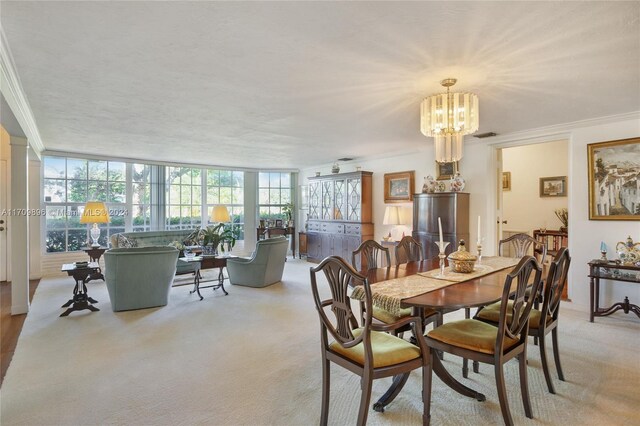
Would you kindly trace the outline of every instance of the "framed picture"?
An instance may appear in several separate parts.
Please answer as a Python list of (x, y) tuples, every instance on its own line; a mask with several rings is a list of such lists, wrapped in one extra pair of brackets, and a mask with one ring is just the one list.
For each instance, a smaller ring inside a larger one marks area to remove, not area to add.
[(510, 191), (511, 189), (511, 173), (509, 172), (502, 172), (502, 190), (505, 191)]
[(435, 178), (438, 180), (448, 180), (453, 178), (458, 170), (458, 161), (454, 162), (448, 162), (442, 163), (436, 162), (437, 177)]
[(629, 138), (631, 139), (617, 140), (591, 144), (587, 145), (588, 152), (589, 194), (589, 220), (640, 220), (640, 187), (638, 186), (640, 169), (640, 138)]
[(404, 171), (406, 172), (388, 173), (384, 175), (384, 203), (394, 203), (411, 202), (413, 199), (413, 192), (415, 185), (414, 171)]
[(276, 228), (280, 228), (283, 227), (283, 220), (281, 219), (276, 219), (275, 222), (275, 226)]
[(557, 176), (555, 177), (548, 177), (540, 178), (540, 197), (562, 197), (566, 196), (566, 184), (567, 176)]

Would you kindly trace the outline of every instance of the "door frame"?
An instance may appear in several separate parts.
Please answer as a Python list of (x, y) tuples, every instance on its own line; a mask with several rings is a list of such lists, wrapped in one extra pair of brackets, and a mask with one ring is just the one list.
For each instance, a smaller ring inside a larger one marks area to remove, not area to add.
[(0, 281), (7, 281), (10, 279), (8, 251), (8, 239), (9, 215), (5, 213), (8, 208), (8, 164), (6, 160), (2, 159), (0, 162), (0, 219), (4, 221), (0, 226), (4, 228), (4, 230), (0, 232)]

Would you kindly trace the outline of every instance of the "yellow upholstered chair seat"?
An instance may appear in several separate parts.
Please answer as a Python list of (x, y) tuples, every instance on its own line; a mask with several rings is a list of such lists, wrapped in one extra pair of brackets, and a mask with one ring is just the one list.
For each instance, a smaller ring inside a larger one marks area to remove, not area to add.
[(373, 305), (372, 316), (376, 319), (386, 324), (391, 324), (411, 315), (411, 308), (401, 309), (398, 315), (394, 314), (387, 310), (383, 308)]
[[(497, 336), (498, 328), (492, 325), (473, 319), (467, 319), (443, 324), (428, 333), (426, 337), (451, 345), (471, 350), (488, 354), (493, 354)], [(505, 350), (515, 345), (519, 341), (505, 336), (503, 347)]]
[[(495, 304), (489, 305), (484, 308), (478, 313), (477, 318), (487, 321), (493, 322), (497, 324), (499, 320), (501, 302), (496, 302)], [(535, 329), (539, 328), (541, 315), (540, 310), (532, 309), (530, 314), (529, 323), (530, 328)], [(513, 301), (510, 300), (508, 303), (507, 313), (507, 317), (509, 321), (511, 320), (512, 312)], [(547, 316), (547, 323), (550, 323), (553, 319), (549, 316)]]
[[(378, 368), (398, 364), (421, 357), (420, 349), (416, 346), (404, 340), (383, 332), (370, 331), (371, 343), (373, 355), (373, 367)], [(362, 343), (350, 348), (344, 348), (337, 342), (332, 342), (329, 346), (330, 350), (344, 356), (364, 366), (365, 357), (364, 344)], [(352, 330), (354, 337), (358, 337), (362, 332), (362, 328)]]

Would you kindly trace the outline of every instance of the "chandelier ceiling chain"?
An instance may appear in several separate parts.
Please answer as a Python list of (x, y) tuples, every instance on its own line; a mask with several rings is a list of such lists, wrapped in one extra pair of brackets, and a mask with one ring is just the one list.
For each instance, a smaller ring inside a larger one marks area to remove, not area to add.
[(435, 157), (437, 162), (449, 162), (458, 161), (462, 158), (463, 150), (463, 136), (478, 131), (479, 121), (478, 96), (472, 93), (451, 93), (450, 88), (458, 81), (452, 77), (441, 81), (441, 85), (446, 88), (446, 92), (430, 96), (424, 99), (421, 104), (421, 131), (425, 136), (434, 137)]

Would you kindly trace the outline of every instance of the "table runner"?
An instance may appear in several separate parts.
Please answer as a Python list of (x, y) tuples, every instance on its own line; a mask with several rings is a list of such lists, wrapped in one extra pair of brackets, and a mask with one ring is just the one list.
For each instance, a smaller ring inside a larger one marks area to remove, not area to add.
[[(372, 298), (372, 303), (396, 315), (400, 314), (402, 300), (408, 298), (443, 288), (455, 284), (483, 276), (516, 265), (520, 259), (499, 257), (483, 257), (481, 265), (476, 265), (474, 272), (466, 274), (452, 272), (448, 267), (445, 271), (445, 276), (441, 278), (435, 277), (440, 273), (439, 269), (400, 278), (396, 278), (371, 284)], [(351, 298), (357, 300), (365, 300), (365, 294), (362, 286), (358, 286), (353, 290)]]

